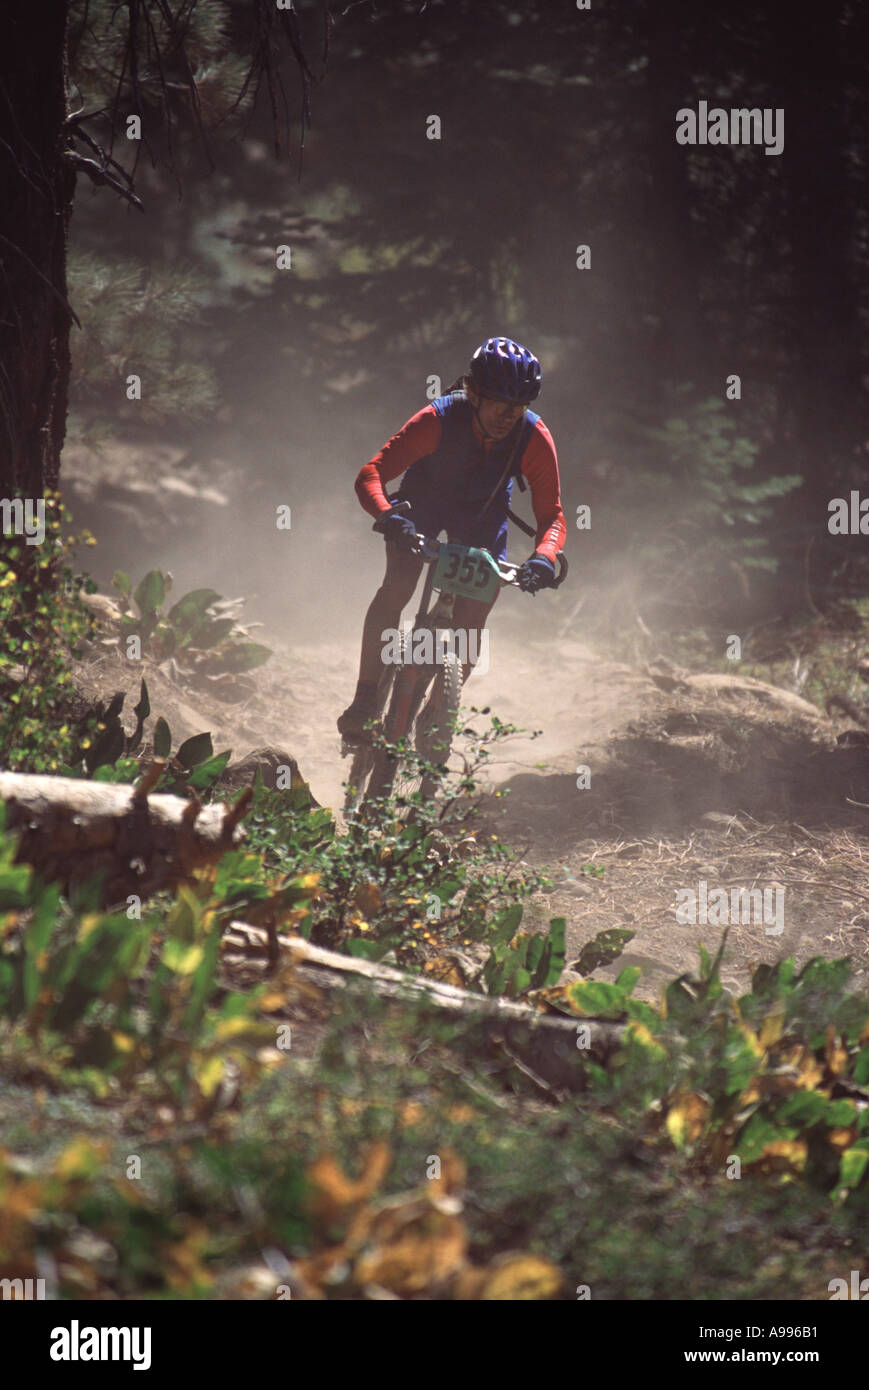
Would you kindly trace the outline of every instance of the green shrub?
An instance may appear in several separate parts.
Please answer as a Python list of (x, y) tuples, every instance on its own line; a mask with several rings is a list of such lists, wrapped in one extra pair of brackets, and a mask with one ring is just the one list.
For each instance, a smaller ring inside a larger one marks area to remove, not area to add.
[(274, 1030), (256, 1017), (261, 990), (225, 993), (218, 985), (217, 974), (222, 927), (242, 903), (268, 907), (275, 916), (286, 918), (315, 891), (316, 879), (269, 885), (264, 882), (259, 858), (231, 852), (213, 869), (202, 872), (194, 887), (180, 886), (168, 907), (140, 916), (138, 904), (109, 914), (94, 910), (88, 890), (67, 904), (56, 887), (43, 885), (26, 866), (14, 864), (16, 841), (2, 829), (4, 814), (0, 806), (0, 910), (7, 913), (0, 955), (0, 1027), (11, 1032), (21, 1063), (51, 1077), (84, 1082), (99, 1094), (112, 1095), (135, 1076), (138, 1087), (179, 1106), (205, 1107), (225, 1076), (228, 1061), (238, 1067), (274, 1036)]
[(491, 733), (469, 736), (470, 748), (463, 773), (452, 778), (402, 747), (395, 750), (412, 776), (423, 769), (439, 779), (443, 794), (425, 802), (419, 793), (399, 790), (380, 805), (348, 818), (346, 831), (340, 835), (328, 811), (313, 807), (305, 783), (282, 792), (266, 791), (259, 776), (246, 822), (249, 847), (262, 853), (271, 870), (317, 872), (321, 889), (299, 930), (316, 943), (372, 960), (393, 959), (406, 968), (421, 969), (442, 945), (486, 943), (500, 924), (499, 914), (549, 882), (547, 877), (517, 864), (515, 855), (495, 837), (482, 839), (475, 829), (477, 777), (488, 753), (487, 740), (508, 738), (515, 730), (494, 720)]
[(134, 589), (129, 575), (119, 571), (114, 575), (114, 584), (124, 600), (124, 614), (121, 625), (122, 640), (136, 635), (141, 640), (142, 650), (160, 661), (173, 656), (178, 663), (206, 676), (241, 675), (265, 663), (271, 655), (270, 648), (247, 640), (247, 630), (236, 622), (239, 601), (222, 599), (216, 591), (207, 588), (190, 591), (164, 612), (163, 607), (172, 585), (171, 575), (151, 569)]
[[(82, 716), (76, 726), (76, 744), (69, 763), (58, 770), (65, 776), (91, 776), (96, 781), (123, 783), (133, 782), (144, 769), (143, 739), (145, 723), (151, 712), (147, 684), (142, 678), (138, 703), (134, 708), (136, 722), (133, 732), (128, 735), (120, 719), (126, 692), (117, 692), (107, 706), (100, 701)], [(231, 758), (231, 749), (215, 755), (210, 733), (201, 733), (187, 738), (171, 756), (172, 735), (167, 721), (159, 716), (151, 733), (153, 757), (168, 762), (153, 790), (178, 794), (191, 788), (201, 799), (214, 789)]]
[(797, 971), (793, 958), (755, 969), (750, 991), (736, 1000), (722, 987), (720, 972), (727, 932), (714, 958), (701, 947), (699, 974), (684, 973), (667, 986), (660, 1008), (631, 997), (640, 971), (625, 969), (615, 984), (582, 980), (548, 992), (549, 1000), (578, 1017), (622, 1019), (628, 1024), (623, 1043), (606, 1068), (591, 1064), (589, 1072), (597, 1100), (634, 1121), (642, 1119), (650, 1133), (666, 1135), (670, 1142), (706, 1164), (721, 1169), (735, 1157), (748, 1169), (800, 1180), (842, 1200), (854, 1192), (869, 1197), (869, 998), (846, 991), (852, 968), (848, 959), (812, 958)]
[(71, 716), (75, 697), (70, 665), (92, 630), (92, 617), (80, 595), (96, 588), (86, 576), (75, 575), (70, 566), (71, 553), (77, 542), (93, 540), (86, 533), (79, 538), (62, 536), (62, 526), (69, 518), (55, 494), (45, 493), (45, 537), (40, 545), (28, 545), (24, 537), (6, 535), (0, 547), (0, 766), (6, 770), (35, 773), (55, 772), (72, 755), (75, 739)]

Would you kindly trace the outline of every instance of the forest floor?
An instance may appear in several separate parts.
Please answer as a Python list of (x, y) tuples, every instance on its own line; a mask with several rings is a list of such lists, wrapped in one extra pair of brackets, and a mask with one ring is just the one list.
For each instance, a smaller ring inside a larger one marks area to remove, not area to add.
[[(466, 708), (488, 706), (501, 720), (528, 731), (505, 744), (488, 768), (481, 830), (496, 835), (528, 864), (548, 873), (553, 886), (528, 904), (524, 924), (543, 928), (554, 915), (567, 919), (568, 960), (600, 929), (625, 926), (635, 934), (626, 952), (601, 979), (632, 963), (642, 968), (639, 996), (656, 997), (665, 981), (696, 966), (698, 941), (713, 950), (722, 932), (711, 910), (707, 924), (679, 922), (677, 892), (766, 889), (766, 919), (738, 923), (731, 928), (722, 974), (728, 988), (745, 988), (754, 964), (794, 954), (799, 964), (815, 955), (852, 957), (856, 984), (869, 976), (869, 845), (869, 738), (854, 731), (836, 743), (849, 720), (835, 721), (814, 705), (780, 688), (736, 674), (675, 672), (665, 664), (636, 667), (610, 660), (575, 640), (561, 641), (554, 664), (551, 643), (500, 635), (495, 629), (487, 674), (474, 676), (465, 689)], [(294, 756), (317, 801), (340, 814), (347, 763), (342, 764), (334, 720), (353, 694), (356, 654), (347, 643), (329, 642), (290, 652), (265, 635), (276, 653), (251, 679), (253, 691), (242, 703), (226, 704), (207, 689), (192, 688), (169, 664), (142, 663), (153, 711), (167, 719), (177, 739), (209, 730), (217, 751), (231, 747), (234, 762), (256, 748), (281, 749)], [(105, 699), (119, 688), (137, 689), (128, 665), (111, 646), (79, 667), (76, 683), (86, 696)]]
[[(575, 614), (558, 628), (553, 614), (568, 611), (544, 594), (533, 602), (500, 600), (490, 619), (489, 671), (474, 675), (465, 689), (466, 706), (489, 707), (500, 719), (541, 735), (514, 738), (490, 767), (486, 826), (531, 865), (550, 870), (554, 888), (529, 904), (524, 921), (544, 927), (551, 916), (565, 916), (571, 954), (600, 929), (626, 926), (636, 934), (614, 970), (633, 963), (643, 968), (638, 994), (655, 995), (666, 978), (696, 965), (698, 940), (712, 948), (721, 928), (680, 924), (676, 917), (678, 891), (765, 888), (784, 914), (774, 923), (737, 924), (729, 936), (723, 976), (728, 985), (746, 984), (752, 963), (781, 956), (850, 955), (861, 980), (869, 966), (869, 886), (866, 871), (869, 789), (869, 725), (823, 709), (779, 686), (792, 675), (784, 663), (710, 670), (691, 657), (692, 672), (673, 669), (665, 660), (624, 662), (576, 635), (585, 625)], [(231, 747), (235, 761), (256, 748), (282, 749), (295, 757), (318, 802), (340, 812), (349, 762), (342, 763), (335, 719), (354, 694), (360, 623), (375, 551), (355, 518), (334, 521), (327, 545), (345, 557), (345, 571), (323, 574), (319, 636), (311, 636), (309, 605), (287, 609), (290, 639), (268, 629), (257, 635), (274, 649), (274, 657), (249, 678), (250, 694), (241, 702), (223, 704), (207, 681), (195, 688), (169, 664), (142, 663), (154, 713), (165, 716), (178, 739), (209, 729), (216, 751)], [(121, 451), (105, 457), (96, 470), (86, 452), (70, 450), (65, 474), (83, 514), (101, 521), (97, 554), (106, 573), (116, 561), (137, 572), (169, 534), (172, 567), (195, 564), (202, 535), (219, 551), (230, 545), (232, 529), (214, 530), (218, 494), (195, 475), (182, 493), (177, 459), (154, 457), (145, 471)], [(82, 692), (101, 698), (137, 682), (115, 647), (103, 646), (78, 671)], [(848, 633), (832, 635), (819, 688), (834, 689), (855, 676), (861, 622)], [(249, 556), (244, 571), (226, 583), (257, 587)], [(613, 628), (628, 619), (614, 609)], [(745, 668), (764, 679), (744, 678)]]
[[(292, 1021), (293, 1048), (276, 1068), (195, 1123), (180, 1121), (171, 1106), (153, 1106), (134, 1081), (120, 1097), (96, 1103), (84, 1090), (34, 1082), (21, 1056), (9, 1053), (0, 1104), (1, 1143), (24, 1177), (39, 1172), (48, 1211), (58, 1164), (84, 1163), (95, 1144), (105, 1182), (135, 1153), (148, 1155), (134, 1205), (120, 1208), (117, 1183), (84, 1209), (73, 1191), (59, 1217), (68, 1231), (56, 1268), (66, 1297), (274, 1298), (282, 1280), (305, 1269), (318, 1297), (593, 1298), (597, 1300), (827, 1299), (830, 1282), (869, 1260), (864, 1208), (830, 1201), (831, 1174), (815, 1189), (795, 1181), (728, 1181), (720, 1161), (702, 1161), (655, 1128), (653, 1109), (610, 1108), (591, 1091), (560, 1096), (509, 1050), (494, 1060), (471, 1018), (446, 1018), (428, 1006), (300, 985), (291, 967), (276, 980), (270, 1010)], [(545, 640), (528, 609), (496, 615), (487, 670), (466, 687), (466, 703), (527, 731), (498, 746), (486, 774), (476, 834), (494, 835), (522, 861), (546, 872), (552, 886), (526, 900), (523, 926), (543, 931), (553, 916), (567, 920), (567, 966), (599, 931), (615, 926), (635, 933), (617, 962), (592, 972), (605, 981), (630, 965), (641, 968), (635, 995), (657, 1002), (666, 983), (697, 967), (699, 943), (714, 952), (724, 928), (715, 922), (682, 924), (675, 909), (689, 891), (765, 889), (777, 914), (731, 925), (721, 973), (724, 987), (742, 994), (756, 962), (850, 956), (857, 988), (869, 977), (869, 878), (867, 872), (868, 735), (784, 689), (738, 673), (619, 661), (573, 636)], [(314, 798), (341, 819), (343, 765), (334, 720), (354, 692), (356, 645), (345, 633), (291, 647), (264, 631), (274, 657), (250, 676), (243, 699), (228, 702), (169, 663), (124, 661), (109, 625), (75, 669), (76, 688), (89, 702), (125, 690), (128, 717), (144, 676), (153, 714), (169, 721), (174, 741), (205, 731), (237, 761), (259, 748), (294, 756)], [(327, 1283), (330, 1254), (304, 1203), (312, 1185), (385, 1222), (404, 1191), (402, 1211), (425, 1214), (425, 1238), (403, 1250), (405, 1274), (364, 1274), (362, 1253), (349, 1291)], [(460, 1218), (432, 1212), (426, 1163), (439, 1154), (461, 1193)], [(465, 1280), (446, 1292), (435, 1271), (451, 1246)], [(145, 1242), (139, 1228), (142, 1201), (151, 1223)], [(518, 1251), (508, 1285), (492, 1290)], [(255, 984), (265, 967), (241, 967)]]

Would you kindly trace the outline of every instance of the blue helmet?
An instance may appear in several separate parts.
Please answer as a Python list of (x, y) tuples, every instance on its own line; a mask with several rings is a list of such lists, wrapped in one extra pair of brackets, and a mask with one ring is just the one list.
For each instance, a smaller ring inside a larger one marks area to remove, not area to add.
[(470, 376), (473, 383), (483, 391), (505, 398), (516, 404), (527, 404), (536, 399), (540, 392), (542, 375), (539, 361), (531, 352), (511, 339), (500, 337), (489, 339), (476, 350), (470, 363)]

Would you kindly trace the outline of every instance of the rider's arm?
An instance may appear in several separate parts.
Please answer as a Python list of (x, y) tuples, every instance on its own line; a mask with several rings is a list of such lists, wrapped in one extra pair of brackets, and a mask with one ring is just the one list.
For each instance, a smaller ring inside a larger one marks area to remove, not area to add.
[(563, 546), (566, 536), (566, 524), (561, 505), (559, 476), (556, 451), (553, 439), (542, 420), (538, 420), (522, 458), (521, 469), (530, 486), (532, 506), (537, 524), (535, 551), (555, 563), (556, 554)]
[(396, 479), (414, 463), (432, 453), (440, 443), (442, 427), (440, 419), (430, 404), (412, 416), (405, 424), (360, 471), (356, 478), (355, 489), (363, 508), (375, 517), (391, 508), (386, 496), (384, 485)]

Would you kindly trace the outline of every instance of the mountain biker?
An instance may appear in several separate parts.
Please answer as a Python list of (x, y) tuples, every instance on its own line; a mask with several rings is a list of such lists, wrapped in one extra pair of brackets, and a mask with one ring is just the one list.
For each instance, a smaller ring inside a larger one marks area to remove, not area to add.
[[(538, 359), (526, 348), (506, 337), (490, 337), (474, 352), (468, 373), (446, 393), (416, 413), (359, 472), (354, 485), (362, 507), (382, 522), (387, 559), (385, 576), (368, 609), (364, 623), (358, 683), (354, 699), (338, 720), (338, 730), (348, 742), (359, 741), (366, 722), (377, 715), (377, 688), (382, 673), (381, 642), (385, 629), (397, 629), (403, 608), (413, 596), (424, 561), (411, 552), (418, 533), (434, 538), (444, 529), (451, 540), (487, 549), (497, 561), (506, 557), (509, 503), (514, 475), (523, 489), (528, 480), (536, 523), (535, 550), (518, 571), (519, 587), (532, 594), (552, 584), (556, 574), (555, 559), (566, 537), (555, 443), (542, 419), (527, 408), (540, 392), (541, 370)], [(479, 637), (492, 605), (458, 596), (454, 611), (454, 627), (468, 631), (468, 650), (479, 651)], [(410, 514), (394, 510), (383, 486), (406, 473), (395, 501), (410, 501)], [(478, 642), (471, 647), (471, 633), (476, 629)]]

